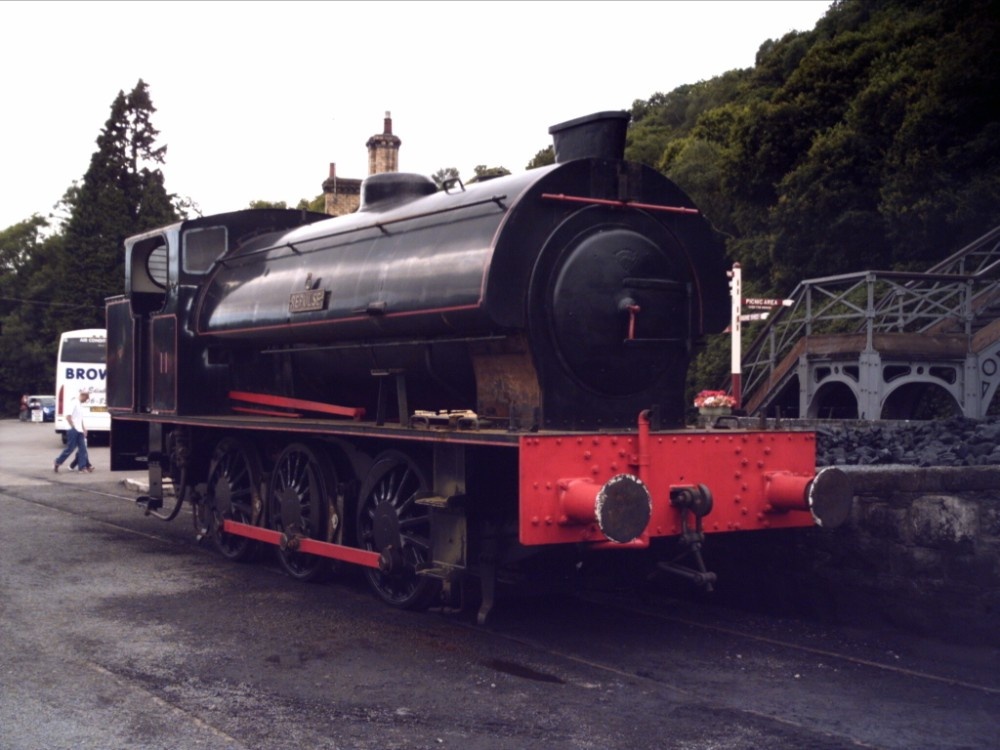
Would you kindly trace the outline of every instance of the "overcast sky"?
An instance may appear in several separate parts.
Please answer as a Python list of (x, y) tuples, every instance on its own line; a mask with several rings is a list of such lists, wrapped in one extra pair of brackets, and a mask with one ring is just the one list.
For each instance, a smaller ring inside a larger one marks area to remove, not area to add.
[(792, 30), (810, 30), (830, 6), (829, 0), (610, 2), (599, 1), (335, 2), (173, 2), (0, 2), (0, 99), (4, 111), (0, 149), (0, 230), (38, 213), (47, 216), (68, 187), (83, 176), (118, 91), (130, 92), (140, 78), (148, 84), (161, 144), (168, 147), (164, 169), (167, 191), (193, 199), (205, 214), (245, 208), (253, 200), (296, 202), (318, 196), (333, 161), (341, 178), (367, 176), (366, 140), (382, 130), (384, 112), (392, 112), (393, 132), (402, 139), (399, 170), (427, 174), (455, 166), (467, 180), (478, 163), (521, 171), (536, 152), (549, 144), (548, 126), (597, 111), (629, 109), (633, 101), (753, 64), (759, 46)]

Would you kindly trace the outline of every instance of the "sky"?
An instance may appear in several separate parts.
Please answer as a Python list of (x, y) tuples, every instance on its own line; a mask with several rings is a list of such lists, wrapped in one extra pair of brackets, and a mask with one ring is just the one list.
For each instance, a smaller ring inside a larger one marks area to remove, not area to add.
[(319, 195), (332, 162), (341, 178), (367, 177), (367, 139), (382, 131), (385, 112), (391, 112), (394, 134), (400, 137), (399, 170), (429, 175), (452, 166), (467, 180), (479, 164), (521, 172), (537, 152), (550, 144), (549, 126), (594, 112), (629, 109), (634, 101), (753, 65), (760, 44), (790, 32), (811, 30), (831, 5), (830, 0), (548, 1), (513, 0), (324, 2), (250, 1), (16, 2), (0, 1), (0, 98), (4, 112), (0, 143), (0, 231), (37, 213), (47, 217), (69, 187), (84, 176), (115, 97), (145, 81), (156, 111), (151, 120), (167, 150), (164, 171), (167, 191), (193, 200), (205, 215), (249, 207), (253, 200), (284, 201), (290, 206)]

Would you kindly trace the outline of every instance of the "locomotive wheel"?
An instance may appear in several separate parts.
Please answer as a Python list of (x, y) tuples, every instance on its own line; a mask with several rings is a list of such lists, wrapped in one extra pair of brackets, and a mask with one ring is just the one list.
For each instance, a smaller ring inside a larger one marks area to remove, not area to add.
[(254, 541), (245, 537), (226, 533), (221, 529), (225, 519), (253, 525), (259, 517), (262, 504), (260, 496), (261, 464), (256, 449), (250, 444), (236, 438), (226, 437), (217, 445), (211, 461), (207, 485), (206, 510), (206, 525), (216, 547), (223, 556), (231, 560), (241, 562), (250, 559), (258, 548)]
[(430, 562), (430, 513), (428, 508), (415, 502), (419, 494), (427, 492), (429, 485), (419, 467), (405, 454), (395, 451), (386, 451), (378, 456), (368, 473), (360, 494), (357, 516), (358, 544), (365, 550), (378, 552), (390, 563), (387, 571), (365, 568), (365, 577), (378, 598), (393, 606), (412, 610), (426, 608), (438, 593), (439, 585), (437, 581), (417, 574), (417, 566)]
[(330, 500), (336, 487), (336, 478), (323, 454), (302, 443), (292, 443), (282, 451), (273, 470), (268, 493), (270, 527), (284, 534), (289, 543), (280, 545), (277, 551), (279, 563), (288, 575), (299, 581), (312, 581), (321, 577), (329, 570), (326, 560), (319, 556), (297, 552), (294, 548), (296, 539), (301, 537), (327, 541)]

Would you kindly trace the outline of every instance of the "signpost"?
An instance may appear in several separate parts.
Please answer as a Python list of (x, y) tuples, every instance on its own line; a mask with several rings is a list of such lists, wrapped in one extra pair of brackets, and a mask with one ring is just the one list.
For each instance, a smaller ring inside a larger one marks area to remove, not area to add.
[[(730, 329), (732, 337), (731, 358), (732, 395), (735, 400), (735, 408), (742, 408), (741, 358), (741, 323), (747, 321), (766, 320), (773, 309), (784, 306), (789, 307), (795, 303), (793, 299), (760, 298), (743, 298), (741, 268), (739, 263), (734, 263), (731, 270), (727, 272), (731, 299), (731, 320)], [(753, 310), (761, 310), (764, 312), (742, 313), (743, 307)]]
[(731, 270), (727, 274), (730, 279), (729, 286), (731, 298), (731, 322), (730, 327), (732, 339), (731, 350), (731, 361), (732, 395), (735, 401), (735, 408), (740, 409), (742, 405), (741, 380), (741, 324), (742, 280), (740, 263), (734, 263)]
[(794, 300), (788, 299), (756, 298), (745, 298), (743, 301), (743, 306), (753, 309), (768, 309), (781, 306), (791, 306)]

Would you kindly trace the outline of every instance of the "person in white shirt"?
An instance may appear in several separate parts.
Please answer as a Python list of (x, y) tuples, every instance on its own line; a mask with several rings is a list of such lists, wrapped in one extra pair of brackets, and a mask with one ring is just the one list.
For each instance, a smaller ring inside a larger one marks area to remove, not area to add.
[(92, 472), (94, 470), (89, 461), (86, 442), (87, 431), (84, 422), (84, 413), (82, 407), (89, 399), (89, 392), (81, 390), (78, 398), (71, 403), (71, 408), (67, 416), (67, 421), (70, 427), (67, 433), (67, 445), (55, 460), (53, 467), (54, 472), (58, 472), (61, 465), (73, 451), (77, 450), (76, 462), (80, 471)]

